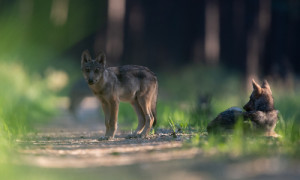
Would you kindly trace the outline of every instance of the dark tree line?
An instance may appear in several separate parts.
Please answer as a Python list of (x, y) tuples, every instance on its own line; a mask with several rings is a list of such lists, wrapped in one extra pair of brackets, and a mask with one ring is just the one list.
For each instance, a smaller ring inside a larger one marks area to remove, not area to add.
[[(267, 1), (253, 0), (229, 0), (225, 1), (219, 0), (202, 0), (186, 1), (176, 0), (171, 2), (155, 0), (149, 1), (136, 1), (132, 0), (127, 2), (126, 8), (124, 50), (122, 60), (131, 63), (137, 63), (141, 62), (151, 65), (167, 65), (174, 64), (179, 65), (188, 63), (199, 62), (205, 63), (209, 62), (205, 53), (205, 41), (207, 20), (210, 13), (205, 13), (205, 8), (209, 8), (207, 4), (213, 2), (218, 10), (219, 22), (219, 32), (218, 36), (219, 42), (219, 58), (218, 63), (231, 67), (237, 68), (246, 73), (249, 65), (255, 64), (253, 54), (257, 53), (257, 59), (256, 68), (265, 74), (279, 74), (284, 77), (288, 71), (300, 72), (300, 55), (299, 51), (300, 33), (300, 1), (274, 0)], [(130, 19), (133, 14), (139, 12), (143, 19), (142, 29), (135, 30)]]
[(187, 64), (198, 63), (212, 65), (222, 65), (234, 68), (239, 70), (248, 76), (254, 74), (284, 77), (291, 73), (300, 73), (300, 55), (299, 51), (300, 33), (300, 0), (294, 0), (174, 0), (170, 1), (166, 0), (112, 0), (100, 1), (92, 0), (88, 1), (70, 0), (46, 0), (42, 2), (38, 0), (0, 0), (0, 15), (3, 22), (10, 21), (10, 17), (19, 16), (18, 28), (22, 26), (26, 41), (54, 51), (58, 54), (71, 56), (77, 62), (81, 52), (85, 49), (91, 49), (96, 53), (100, 50), (106, 51), (109, 61), (112, 65), (123, 64), (142, 64), (152, 68), (161, 67), (176, 67)]
[[(125, 11), (121, 30), (123, 34), (121, 43), (123, 47), (122, 52), (118, 58), (108, 53), (108, 58), (112, 57), (112, 64), (122, 64), (126, 63), (139, 64), (155, 67), (160, 66), (160, 67), (177, 66), (190, 63), (218, 64), (236, 68), (245, 73), (252, 73), (275, 74), (283, 77), (289, 72), (300, 73), (300, 55), (299, 51), (300, 31), (300, 1), (294, 0), (228, 0), (224, 1), (220, 0), (193, 0), (185, 1), (179, 0), (169, 1), (153, 0), (149, 1), (127, 0), (125, 6)], [(90, 36), (88, 41), (83, 39), (83, 46), (90, 44), (96, 51), (99, 49), (106, 49), (106, 42), (109, 41), (107, 35), (108, 28), (102, 28), (95, 34)], [(208, 46), (211, 40), (207, 37), (211, 31), (216, 31), (215, 35), (215, 46)], [(212, 51), (216, 56), (217, 60), (213, 63), (211, 63), (207, 54), (213, 47), (217, 49)]]

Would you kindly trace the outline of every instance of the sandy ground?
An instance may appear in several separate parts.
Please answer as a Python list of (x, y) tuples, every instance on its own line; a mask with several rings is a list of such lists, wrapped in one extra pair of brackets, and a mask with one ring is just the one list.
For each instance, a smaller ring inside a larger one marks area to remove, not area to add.
[(96, 177), (102, 177), (106, 179), (214, 179), (300, 179), (300, 163), (296, 160), (290, 160), (280, 157), (220, 160), (205, 156), (199, 148), (185, 146), (184, 141), (190, 138), (190, 134), (182, 134), (174, 138), (167, 133), (161, 133), (154, 135), (149, 139), (127, 139), (123, 138), (129, 133), (119, 131), (115, 139), (107, 141), (98, 141), (97, 139), (104, 134), (104, 126), (102, 121), (92, 120), (88, 122), (77, 122), (68, 113), (63, 113), (63, 115), (53, 120), (49, 124), (38, 126), (38, 133), (29, 135), (25, 140), (20, 140), (19, 144), (23, 147), (20, 151), (22, 160), (21, 164), (57, 172), (61, 171), (66, 172), (71, 172), (75, 178), (81, 179), (81, 175)]
[(23, 146), (21, 152), (25, 161), (32, 165), (50, 168), (82, 168), (102, 166), (107, 166), (126, 165), (138, 163), (165, 161), (180, 159), (191, 159), (198, 155), (200, 150), (197, 148), (183, 148), (183, 142), (192, 136), (189, 134), (180, 134), (175, 138), (171, 136), (168, 130), (161, 130), (166, 132), (152, 135), (147, 139), (138, 138), (136, 139), (128, 139), (124, 138), (131, 132), (118, 132), (113, 140), (100, 141), (97, 139), (105, 134), (105, 128), (103, 122), (94, 120), (80, 123), (65, 113), (64, 115), (55, 119), (48, 124), (37, 126), (38, 133), (31, 134), (24, 140), (20, 140), (19, 144)]

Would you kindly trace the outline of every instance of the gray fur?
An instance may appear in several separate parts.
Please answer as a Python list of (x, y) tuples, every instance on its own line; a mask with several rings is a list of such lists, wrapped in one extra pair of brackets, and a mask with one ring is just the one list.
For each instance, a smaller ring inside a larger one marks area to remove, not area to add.
[[(208, 133), (212, 133), (221, 132), (225, 130), (233, 130), (236, 123), (239, 119), (245, 120), (243, 126), (245, 130), (249, 130), (255, 133), (262, 133), (268, 136), (277, 136), (274, 130), (278, 119), (278, 111), (274, 109), (274, 104), (271, 90), (269, 85), (267, 81), (264, 81), (263, 85), (259, 86), (253, 79), (253, 91), (251, 95), (248, 103), (243, 107), (246, 112), (240, 110), (235, 108), (231, 108), (221, 113), (212, 121), (208, 125), (207, 129)], [(248, 122), (252, 122), (249, 124)]]
[(94, 59), (91, 58), (87, 50), (82, 53), (81, 66), (84, 77), (88, 83), (90, 88), (100, 101), (105, 115), (106, 132), (105, 137), (100, 139), (108, 139), (114, 137), (117, 127), (117, 121), (119, 102), (122, 101), (130, 103), (133, 107), (138, 117), (139, 122), (136, 130), (133, 135), (128, 137), (145, 137), (149, 134), (150, 130), (156, 123), (156, 105), (158, 90), (158, 83), (157, 78), (154, 73), (147, 68), (142, 66), (132, 65), (128, 65), (117, 67), (106, 67), (106, 57), (102, 52)]

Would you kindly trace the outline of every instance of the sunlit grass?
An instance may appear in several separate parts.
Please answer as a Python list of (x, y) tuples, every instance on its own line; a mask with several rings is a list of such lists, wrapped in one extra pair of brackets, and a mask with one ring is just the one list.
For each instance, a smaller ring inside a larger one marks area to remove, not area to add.
[(157, 122), (159, 127), (168, 128), (172, 128), (175, 132), (179, 129), (183, 130), (184, 131), (188, 129), (190, 125), (190, 115), (187, 110), (181, 108), (171, 104), (160, 102), (159, 102), (157, 106), (157, 114), (158, 122)]
[[(181, 130), (195, 135), (188, 143), (201, 148), (208, 154), (217, 157), (231, 157), (250, 156), (254, 155), (259, 156), (278, 155), (299, 156), (300, 146), (300, 114), (298, 111), (300, 108), (300, 93), (296, 90), (292, 93), (286, 93), (281, 86), (274, 85), (270, 82), (273, 93), (275, 104), (275, 108), (279, 110), (279, 119), (275, 131), (282, 137), (276, 138), (271, 138), (246, 134), (243, 131), (240, 123), (232, 134), (226, 135), (208, 135), (206, 129), (208, 122), (212, 120), (221, 112), (231, 107), (235, 106), (242, 107), (248, 100), (250, 94), (242, 87), (243, 82), (238, 78), (234, 78), (239, 74), (231, 73), (223, 69), (206, 68), (200, 67), (196, 67), (184, 68), (171, 76), (168, 74), (161, 74), (159, 78), (160, 86), (160, 97), (157, 105), (158, 127), (170, 129), (174, 132)], [(134, 111), (121, 108), (120, 115), (123, 123), (126, 123), (126, 118), (137, 122)], [(208, 95), (210, 96), (209, 100), (203, 107), (200, 101), (202, 96)], [(132, 130), (136, 127), (137, 123), (132, 123)], [(200, 76), (200, 81), (195, 80)], [(169, 98), (174, 93), (174, 98)]]
[[(204, 150), (205, 154), (214, 157), (230, 157), (237, 158), (235, 157), (254, 156), (280, 156), (293, 157), (299, 158), (300, 146), (300, 123), (298, 117), (298, 109), (300, 104), (299, 97), (296, 92), (296, 94), (287, 95), (285, 94), (272, 94), (277, 97), (276, 99), (276, 109), (280, 110), (279, 119), (275, 131), (281, 136), (277, 138), (270, 137), (266, 137), (259, 135), (250, 135), (244, 132), (241, 124), (237, 124), (233, 133), (224, 135), (225, 134), (218, 134), (214, 135), (212, 134), (206, 135), (208, 134), (202, 132), (198, 132), (198, 135), (193, 137), (189, 143), (195, 146), (199, 147)], [(203, 130), (206, 126), (202, 126)]]
[[(263, 156), (278, 155), (299, 157), (300, 147), (300, 93), (296, 88), (293, 90), (286, 90), (279, 86), (270, 82), (273, 93), (275, 104), (275, 108), (279, 110), (279, 119), (275, 131), (281, 136), (278, 138), (273, 138), (256, 135), (250, 135), (243, 132), (242, 125), (238, 124), (232, 134), (223, 135), (208, 135), (206, 129), (208, 122), (212, 120), (221, 112), (231, 107), (236, 106), (241, 108), (247, 102), (250, 95), (242, 86), (244, 84), (237, 73), (218, 68), (206, 68), (194, 66), (196, 67), (187, 67), (180, 70), (171, 76), (162, 74), (160, 80), (160, 89), (161, 96), (158, 105), (158, 121), (159, 127), (172, 129), (174, 131), (181, 129), (191, 132), (195, 135), (187, 144), (199, 147), (207, 154), (217, 157)], [(203, 108), (200, 101), (201, 97), (210, 96), (209, 100)], [(174, 94), (174, 98), (170, 99), (171, 94)]]
[(54, 113), (55, 105), (54, 101), (55, 97), (53, 92), (49, 91), (46, 85), (47, 82), (37, 75), (30, 76), (24, 69), (22, 65), (15, 63), (5, 63), (0, 61), (0, 80), (1, 84), (0, 89), (0, 129), (0, 161), (6, 161), (11, 157), (7, 154), (13, 153), (16, 148), (15, 140), (23, 136), (28, 132), (34, 130), (33, 126), (36, 122), (40, 122), (44, 121)]

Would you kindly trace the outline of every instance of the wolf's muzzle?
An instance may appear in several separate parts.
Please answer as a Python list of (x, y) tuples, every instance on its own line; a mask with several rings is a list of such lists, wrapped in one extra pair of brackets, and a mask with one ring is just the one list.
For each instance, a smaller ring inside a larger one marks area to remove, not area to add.
[(88, 79), (88, 84), (90, 85), (94, 84), (94, 83), (93, 79)]

